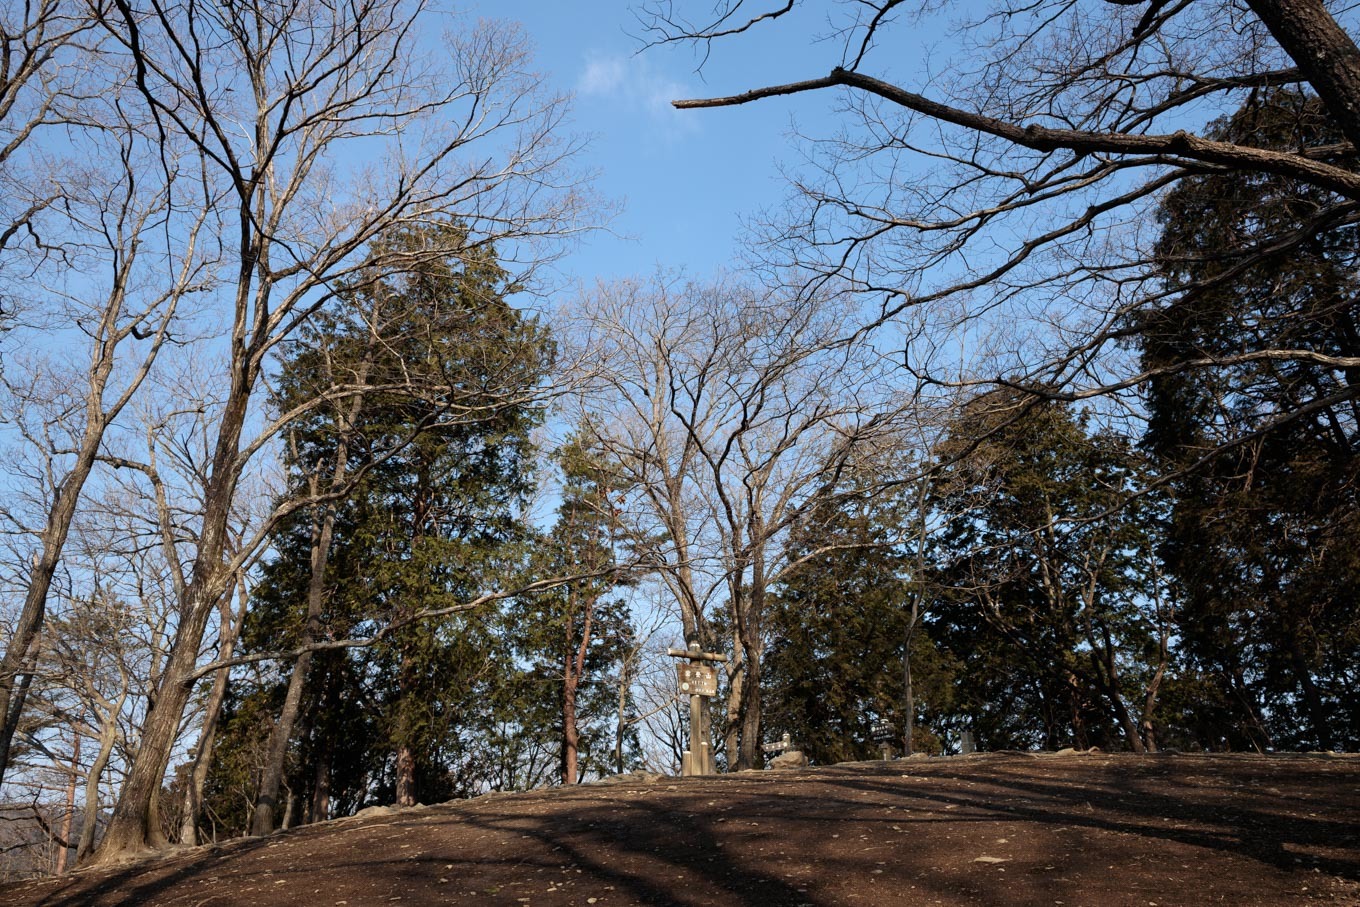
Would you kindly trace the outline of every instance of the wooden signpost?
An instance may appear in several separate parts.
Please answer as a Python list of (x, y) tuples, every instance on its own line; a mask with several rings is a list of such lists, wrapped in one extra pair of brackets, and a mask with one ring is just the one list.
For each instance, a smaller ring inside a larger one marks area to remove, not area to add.
[(716, 773), (711, 743), (710, 720), (707, 700), (717, 694), (718, 671), (712, 663), (724, 663), (729, 660), (725, 654), (703, 652), (698, 643), (691, 643), (686, 651), (668, 647), (666, 655), (688, 660), (677, 665), (677, 681), (680, 694), (690, 696), (690, 748), (683, 753), (682, 776), (711, 775)]

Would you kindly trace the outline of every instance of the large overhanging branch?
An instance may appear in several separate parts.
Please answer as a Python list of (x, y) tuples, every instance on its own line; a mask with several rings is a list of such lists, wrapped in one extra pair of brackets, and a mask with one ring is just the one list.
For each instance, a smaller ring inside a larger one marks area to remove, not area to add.
[(948, 105), (868, 75), (838, 67), (825, 77), (764, 87), (729, 96), (672, 101), (677, 110), (738, 106), (765, 99), (844, 86), (863, 91), (932, 118), (1045, 153), (1064, 150), (1079, 154), (1106, 154), (1160, 156), (1172, 163), (1182, 160), (1275, 174), (1303, 181), (1354, 199), (1360, 199), (1360, 174), (1300, 155), (1212, 140), (1183, 131), (1167, 134), (1106, 133), (1045, 127), (1037, 124), (1021, 125)]

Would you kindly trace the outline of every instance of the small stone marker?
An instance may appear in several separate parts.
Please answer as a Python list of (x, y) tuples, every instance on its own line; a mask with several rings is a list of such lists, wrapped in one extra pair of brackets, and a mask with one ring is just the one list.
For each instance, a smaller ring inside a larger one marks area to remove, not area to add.
[(804, 753), (794, 747), (789, 733), (785, 732), (780, 741), (762, 745), (762, 750), (767, 753), (778, 753), (769, 763), (768, 767), (772, 770), (789, 770), (803, 767), (808, 764), (808, 760)]
[(771, 760), (768, 767), (772, 770), (791, 770), (804, 767), (809, 763), (805, 754), (799, 750), (787, 750)]

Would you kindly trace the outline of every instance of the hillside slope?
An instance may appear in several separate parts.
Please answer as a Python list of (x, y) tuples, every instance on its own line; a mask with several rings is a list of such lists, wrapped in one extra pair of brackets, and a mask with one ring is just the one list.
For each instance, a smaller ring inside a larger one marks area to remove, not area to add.
[(182, 851), (162, 859), (1, 889), (0, 903), (15, 905), (307, 905), (449, 904), (638, 905), (1134, 905), (1360, 903), (1360, 759), (1348, 756), (1175, 756), (990, 754), (981, 756), (854, 764), (795, 772), (764, 772), (705, 779), (635, 779), (372, 814), (258, 839)]

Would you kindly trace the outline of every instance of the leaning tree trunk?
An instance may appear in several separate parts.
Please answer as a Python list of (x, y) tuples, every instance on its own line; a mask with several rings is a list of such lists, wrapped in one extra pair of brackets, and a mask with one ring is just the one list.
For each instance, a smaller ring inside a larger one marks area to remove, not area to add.
[(100, 730), (99, 749), (86, 777), (82, 825), (76, 855), (76, 865), (82, 864), (94, 848), (100, 809), (99, 784), (108, 763), (118, 736), (117, 720), (127, 696), (126, 685), (122, 694), (104, 721)]
[(0, 782), (4, 781), (12, 742), (23, 709), (27, 686), (18, 680), (29, 660), (30, 650), (34, 648), (45, 619), (47, 599), (69, 532), (81, 491), (92, 469), (103, 434), (102, 426), (87, 431), (75, 464), (57, 488), (42, 535), (43, 547), (32, 567), (23, 607), (0, 664), (0, 714), (4, 719), (0, 734)]
[(1346, 138), (1356, 147), (1360, 147), (1360, 51), (1350, 36), (1338, 23), (1321, 0), (1247, 0), (1247, 4), (1260, 18), (1274, 38), (1298, 66), (1336, 121)]
[(240, 444), (254, 372), (249, 365), (235, 370), (223, 414), (208, 483), (204, 493), (202, 530), (191, 576), (180, 604), (180, 620), (154, 703), (147, 712), (137, 753), (122, 788), (95, 862), (110, 863), (152, 849), (161, 849), (167, 846), (156, 804), (164, 775), (193, 687), (193, 676), (201, 644), (211, 613), (221, 598), (231, 590), (232, 578), (225, 554), (240, 464)]

